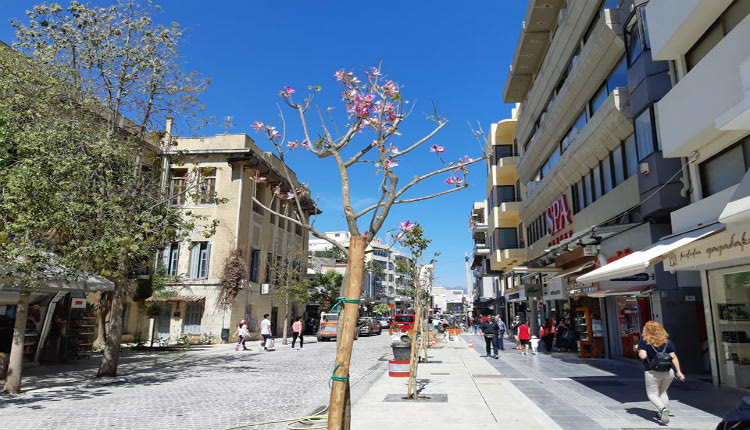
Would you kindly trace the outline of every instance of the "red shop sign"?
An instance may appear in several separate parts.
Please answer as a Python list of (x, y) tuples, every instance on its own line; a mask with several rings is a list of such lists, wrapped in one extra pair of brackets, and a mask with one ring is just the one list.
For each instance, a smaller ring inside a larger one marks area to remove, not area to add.
[(553, 235), (565, 229), (567, 224), (572, 224), (571, 216), (571, 212), (569, 208), (566, 195), (564, 194), (549, 205), (546, 210), (547, 232), (548, 235)]

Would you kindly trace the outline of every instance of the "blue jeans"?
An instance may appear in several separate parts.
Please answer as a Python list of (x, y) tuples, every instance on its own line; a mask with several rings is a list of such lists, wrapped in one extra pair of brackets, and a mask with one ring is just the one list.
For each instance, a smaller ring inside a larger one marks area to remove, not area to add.
[(261, 335), (263, 339), (261, 343), (261, 345), (264, 349), (266, 346), (266, 340), (270, 338), (272, 336), (269, 334), (263, 334)]
[(500, 350), (504, 350), (503, 340), (504, 334), (505, 336), (505, 331), (501, 331), (498, 337), (497, 336), (498, 340), (497, 342)]

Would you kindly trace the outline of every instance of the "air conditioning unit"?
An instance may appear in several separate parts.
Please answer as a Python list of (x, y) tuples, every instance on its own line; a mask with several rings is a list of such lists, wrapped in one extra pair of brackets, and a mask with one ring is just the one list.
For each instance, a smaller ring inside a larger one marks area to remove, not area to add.
[(270, 285), (267, 283), (263, 283), (265, 284), (261, 284), (261, 294), (269, 294)]
[(584, 256), (596, 256), (598, 251), (596, 245), (588, 245), (583, 248), (583, 252)]

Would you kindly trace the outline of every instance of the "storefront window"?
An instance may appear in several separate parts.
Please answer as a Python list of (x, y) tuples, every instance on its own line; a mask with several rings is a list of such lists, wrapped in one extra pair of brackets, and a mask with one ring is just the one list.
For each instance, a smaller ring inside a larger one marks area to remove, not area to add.
[(747, 336), (750, 331), (750, 265), (732, 268), (708, 271), (709, 286), (711, 293), (714, 322), (714, 337), (718, 356), (720, 380), (723, 385), (741, 388), (750, 388), (750, 341)]

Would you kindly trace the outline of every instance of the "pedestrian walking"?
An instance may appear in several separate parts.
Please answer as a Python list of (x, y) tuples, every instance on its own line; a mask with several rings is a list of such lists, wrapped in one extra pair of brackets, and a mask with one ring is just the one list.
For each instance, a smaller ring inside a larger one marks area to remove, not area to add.
[(638, 356), (643, 360), (645, 385), (647, 397), (657, 408), (657, 419), (663, 424), (667, 424), (670, 420), (668, 406), (668, 398), (667, 391), (675, 377), (681, 381), (685, 381), (685, 376), (682, 372), (675, 348), (666, 331), (662, 325), (655, 321), (647, 321), (644, 326), (642, 336), (637, 346)]
[(261, 332), (262, 340), (260, 344), (260, 348), (264, 351), (270, 351), (267, 347), (267, 341), (272, 337), (272, 331), (271, 322), (269, 318), (269, 314), (264, 314), (263, 316), (264, 318), (261, 323)]
[[(561, 318), (556, 328), (556, 336), (555, 345), (557, 349), (557, 352), (566, 352), (570, 349), (573, 349), (574, 338), (575, 334), (568, 327), (565, 321), (565, 318)], [(573, 338), (573, 342), (569, 341)]]
[(516, 315), (511, 325), (511, 333), (513, 337), (516, 346), (515, 348), (516, 350), (520, 350), (521, 348), (519, 339), (518, 334), (518, 328), (521, 323), (520, 318), (520, 316)]
[(552, 346), (555, 334), (555, 330), (549, 318), (546, 318), (543, 323), (541, 328), (539, 336), (545, 347), (546, 353), (552, 353)]
[[(492, 316), (482, 318), (482, 322), (480, 330), (485, 339), (486, 349), (486, 356), (489, 357), (498, 358), (498, 348), (499, 342), (498, 338), (499, 332), (499, 326)], [(491, 353), (494, 348), (494, 355)]]
[(303, 347), (303, 337), (302, 324), (301, 317), (296, 317), (292, 325), (292, 349), (294, 349), (297, 338), (299, 338), (300, 349), (304, 348)]
[(249, 350), (245, 345), (246, 340), (249, 340), (250, 334), (248, 330), (247, 321), (243, 319), (240, 322), (237, 327), (237, 331), (233, 334), (239, 338), (238, 342), (234, 350), (237, 351), (242, 347), (242, 350)]
[(500, 349), (501, 350), (505, 350), (504, 346), (503, 339), (507, 330), (507, 328), (505, 324), (500, 317), (500, 315), (496, 315), (496, 321), (498, 325), (498, 328), (499, 332), (497, 338), (498, 336), (498, 345)]
[(518, 331), (518, 335), (517, 337), (519, 340), (523, 355), (528, 355), (529, 346), (531, 337), (530, 332), (530, 328), (524, 321), (517, 326)]

